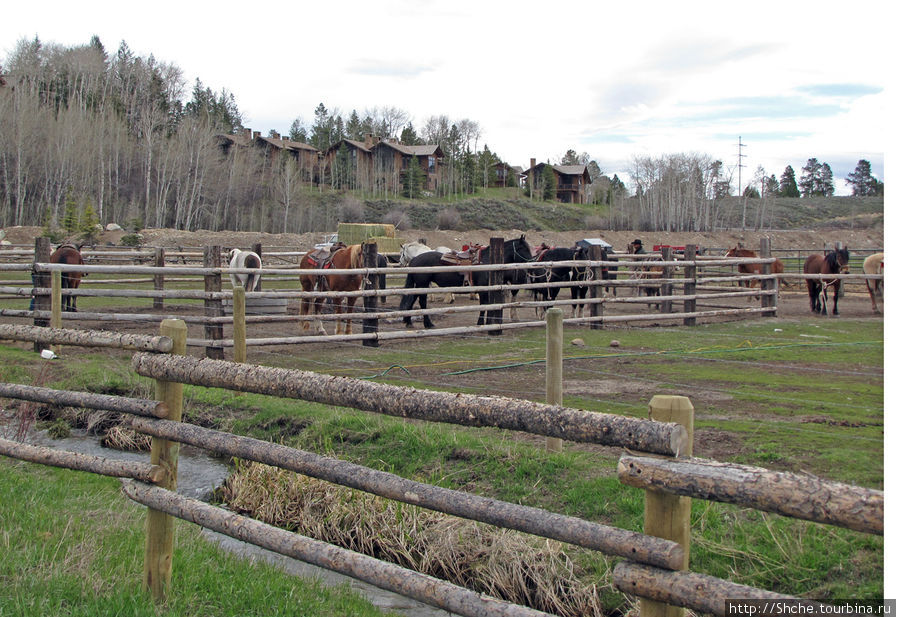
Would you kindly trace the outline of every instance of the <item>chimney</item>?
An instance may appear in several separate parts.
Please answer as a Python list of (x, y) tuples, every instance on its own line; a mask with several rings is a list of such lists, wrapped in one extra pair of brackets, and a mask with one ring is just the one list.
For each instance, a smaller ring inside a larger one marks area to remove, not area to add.
[(248, 141), (252, 139), (252, 130), (249, 128), (244, 128), (243, 131), (244, 138), (248, 140)]
[(376, 144), (376, 139), (374, 135), (370, 133), (366, 133), (364, 137), (364, 142), (366, 149), (369, 149)]
[(253, 131), (253, 139), (257, 139), (259, 138), (261, 134), (260, 131)]
[(279, 140), (281, 137), (279, 133), (275, 131), (272, 131), (272, 139), (277, 140)]
[(529, 194), (532, 198), (534, 194), (534, 186), (535, 180), (534, 176), (535, 172), (536, 160), (535, 158), (530, 158), (530, 167), (528, 172)]

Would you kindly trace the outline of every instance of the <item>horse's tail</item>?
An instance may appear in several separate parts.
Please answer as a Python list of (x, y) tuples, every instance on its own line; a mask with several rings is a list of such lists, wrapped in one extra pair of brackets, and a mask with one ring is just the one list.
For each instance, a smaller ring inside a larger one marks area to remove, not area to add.
[[(402, 297), (399, 307), (399, 310), (409, 310), (413, 305), (416, 296), (413, 294), (407, 294)], [(415, 287), (414, 277), (413, 273), (408, 273), (405, 281), (404, 288), (411, 289)]]

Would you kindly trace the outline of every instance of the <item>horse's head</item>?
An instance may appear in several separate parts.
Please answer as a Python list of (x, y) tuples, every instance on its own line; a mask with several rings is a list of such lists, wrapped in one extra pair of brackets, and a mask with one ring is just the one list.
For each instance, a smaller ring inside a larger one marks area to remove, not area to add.
[(737, 253), (738, 247), (735, 247), (728, 250), (724, 253), (724, 257), (735, 257)]
[(850, 257), (848, 248), (843, 248), (839, 249), (835, 249), (833, 252), (829, 253), (829, 258), (833, 257), (833, 262), (829, 259), (829, 263), (833, 263), (838, 268), (834, 272), (849, 273), (849, 267)]
[(507, 263), (514, 262), (523, 262), (533, 260), (533, 253), (531, 247), (525, 239), (524, 233), (518, 238), (505, 242), (505, 260)]
[(228, 255), (228, 259), (229, 263), (234, 263), (238, 256), (241, 252), (241, 249), (237, 248), (232, 248)]

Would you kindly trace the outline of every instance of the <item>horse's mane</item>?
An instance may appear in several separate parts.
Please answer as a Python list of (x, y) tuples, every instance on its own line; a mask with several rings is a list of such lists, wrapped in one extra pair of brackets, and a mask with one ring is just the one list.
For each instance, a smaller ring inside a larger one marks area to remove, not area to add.
[(352, 268), (359, 268), (363, 266), (362, 259), (362, 245), (358, 244), (349, 246), (350, 254), (350, 258), (349, 263)]
[(845, 248), (843, 249), (838, 249), (828, 252), (825, 257), (826, 262), (828, 265), (831, 272), (834, 273), (839, 272), (841, 265), (839, 258), (843, 258), (844, 263), (849, 263), (849, 250)]

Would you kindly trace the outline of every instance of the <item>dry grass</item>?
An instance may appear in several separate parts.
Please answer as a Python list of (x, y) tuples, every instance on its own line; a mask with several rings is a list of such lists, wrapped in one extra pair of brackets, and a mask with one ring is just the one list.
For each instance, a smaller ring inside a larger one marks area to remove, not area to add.
[(563, 551), (560, 543), (486, 525), (391, 501), (257, 463), (240, 463), (223, 488), (223, 498), (233, 510), (243, 512), (265, 522), (412, 569), (493, 596), (563, 616), (601, 616), (600, 587), (597, 582), (585, 582), (590, 578)]

